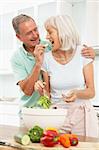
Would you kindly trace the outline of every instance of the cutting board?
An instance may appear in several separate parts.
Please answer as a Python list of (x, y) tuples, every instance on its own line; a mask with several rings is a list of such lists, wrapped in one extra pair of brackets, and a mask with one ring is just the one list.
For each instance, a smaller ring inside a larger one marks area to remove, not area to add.
[[(70, 148), (66, 148), (66, 150), (99, 150), (99, 143), (95, 143), (85, 142), (79, 142), (79, 144), (78, 145), (73, 147), (72, 145)], [(64, 150), (65, 148), (63, 146), (59, 145), (56, 146), (51, 148), (45, 147), (43, 145), (34, 143), (25, 147), (30, 148), (28, 147), (33, 148), (36, 150), (51, 150), (49, 149), (54, 150)]]
[(11, 148), (7, 146), (0, 146), (0, 150), (20, 150), (16, 148)]
[[(79, 142), (79, 144), (78, 145), (73, 147), (72, 145), (70, 148), (64, 148), (63, 146), (59, 145), (59, 144), (54, 147), (48, 148), (49, 147), (45, 147), (41, 144), (37, 143), (32, 143), (26, 146), (24, 146), (23, 147), (27, 149), (29, 148), (33, 148), (33, 150), (66, 150), (64, 149), (69, 150), (99, 150), (99, 143), (97, 142)], [(16, 145), (18, 145), (22, 146), (22, 145), (19, 144), (13, 141), (12, 143)], [(11, 150), (13, 150), (12, 148)]]

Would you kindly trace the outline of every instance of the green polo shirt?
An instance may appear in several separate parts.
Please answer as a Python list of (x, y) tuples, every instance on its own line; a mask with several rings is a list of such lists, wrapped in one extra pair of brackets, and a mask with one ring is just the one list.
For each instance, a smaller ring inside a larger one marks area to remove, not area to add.
[[(16, 84), (20, 81), (25, 79), (28, 75), (30, 75), (32, 71), (34, 66), (35, 66), (35, 58), (25, 50), (23, 46), (19, 48), (20, 49), (16, 51), (13, 55), (11, 59), (11, 63), (13, 71), (15, 76), (16, 82)], [(21, 100), (21, 105), (23, 106), (30, 107), (34, 105), (35, 106), (40, 96), (38, 92), (37, 91), (33, 92), (34, 93), (30, 96), (25, 95), (20, 88)], [(51, 50), (51, 46), (48, 42), (49, 45), (47, 46), (46, 51), (47, 51)], [(45, 41), (41, 41), (42, 44), (46, 44), (47, 42)]]

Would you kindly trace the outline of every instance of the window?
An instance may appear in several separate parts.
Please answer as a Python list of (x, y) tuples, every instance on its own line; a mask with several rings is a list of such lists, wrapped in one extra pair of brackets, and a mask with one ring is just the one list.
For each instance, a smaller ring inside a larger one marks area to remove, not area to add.
[(29, 15), (35, 19), (38, 25), (41, 36), (44, 36), (44, 31), (45, 33), (43, 26), (43, 22), (48, 16), (52, 14), (52, 15), (56, 13), (56, 4), (55, 0), (48, 0), (46, 1), (42, 0), (41, 2), (39, 1), (38, 3), (38, 0), (36, 5), (34, 2), (34, 1), (30, 3), (25, 2), (21, 3), (20, 4), (16, 2), (17, 3), (11, 3), (5, 4), (6, 8), (10, 6), (11, 10), (9, 8), (7, 13), (7, 10), (4, 10), (4, 14), (3, 12), (0, 16), (0, 74), (12, 74), (11, 66), (10, 61), (10, 59), (14, 51), (18, 48), (21, 43), (16, 39), (15, 33), (12, 26), (12, 18), (17, 15), (23, 13)]

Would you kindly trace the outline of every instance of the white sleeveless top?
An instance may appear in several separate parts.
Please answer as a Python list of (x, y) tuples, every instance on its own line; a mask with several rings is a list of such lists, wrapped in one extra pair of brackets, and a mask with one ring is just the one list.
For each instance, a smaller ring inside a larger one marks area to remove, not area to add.
[[(52, 101), (56, 103), (56, 102), (63, 103), (64, 103), (62, 99), (62, 94), (66, 94), (66, 92), (75, 89), (83, 89), (85, 87), (85, 83), (83, 73), (83, 69), (84, 65), (85, 65), (92, 61), (92, 59), (86, 59), (86, 58), (81, 56), (81, 54), (82, 46), (78, 46), (76, 51), (71, 61), (70, 61), (64, 65), (61, 64), (56, 61), (53, 56), (51, 51), (47, 53), (45, 53), (44, 57), (44, 61), (42, 66), (42, 70), (49, 73), (47, 74), (50, 76), (50, 80), (51, 96)], [(66, 101), (65, 104), (66, 106)], [(77, 101), (78, 103), (78, 100)]]

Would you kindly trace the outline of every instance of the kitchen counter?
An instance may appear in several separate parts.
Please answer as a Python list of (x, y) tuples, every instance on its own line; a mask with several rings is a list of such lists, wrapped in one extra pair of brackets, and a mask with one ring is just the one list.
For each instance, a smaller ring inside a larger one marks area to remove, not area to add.
[[(25, 128), (21, 128), (13, 126), (0, 126), (0, 140), (9, 142), (10, 143), (14, 144), (20, 147), (20, 146), (22, 147), (21, 145), (15, 142), (13, 138), (13, 136), (19, 132), (26, 131), (26, 129)], [(80, 140), (79, 144), (75, 147), (66, 148), (68, 150), (99, 150), (99, 139), (97, 138), (93, 138), (89, 137), (79, 136), (79, 140)], [(52, 148), (47, 148), (41, 145), (42, 144), (33, 143), (27, 146), (23, 146), (26, 150), (29, 150), (29, 148), (32, 148), (32, 150), (50, 150), (48, 149), (55, 150), (64, 150), (65, 148), (61, 146), (59, 145), (56, 146)], [(9, 150), (9, 148), (8, 148), (4, 150)], [(1, 149), (0, 150), (3, 150), (2, 146)], [(12, 149), (10, 148), (10, 150), (14, 150)], [(6, 147), (3, 146), (5, 149)]]

